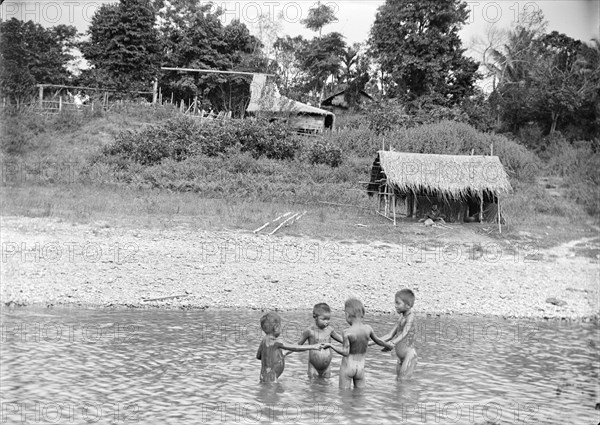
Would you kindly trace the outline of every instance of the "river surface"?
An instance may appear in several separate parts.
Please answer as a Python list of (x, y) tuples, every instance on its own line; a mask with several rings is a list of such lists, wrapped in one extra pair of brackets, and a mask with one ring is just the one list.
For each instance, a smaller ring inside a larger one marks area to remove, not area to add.
[[(333, 378), (309, 380), (306, 374), (308, 353), (293, 353), (286, 357), (286, 368), (278, 384), (259, 384), (260, 362), (255, 357), (262, 336), (259, 325), (261, 312), (241, 310), (195, 311), (151, 310), (54, 309), (19, 308), (2, 311), (1, 380), (2, 423), (163, 424), (200, 423), (317, 423), (362, 424), (366, 423), (541, 424), (598, 424), (600, 344), (597, 325), (589, 323), (510, 321), (481, 317), (451, 319), (418, 316), (415, 340), (420, 362), (412, 380), (397, 382), (394, 375), (395, 359), (375, 346), (370, 348), (367, 359), (367, 387), (357, 390), (338, 390), (337, 375), (341, 357), (333, 356)], [(312, 320), (310, 311), (282, 312), (283, 337), (294, 343)], [(366, 320), (380, 336), (392, 328), (396, 315), (367, 315)], [(339, 311), (333, 313), (332, 326), (340, 330), (346, 326)]]

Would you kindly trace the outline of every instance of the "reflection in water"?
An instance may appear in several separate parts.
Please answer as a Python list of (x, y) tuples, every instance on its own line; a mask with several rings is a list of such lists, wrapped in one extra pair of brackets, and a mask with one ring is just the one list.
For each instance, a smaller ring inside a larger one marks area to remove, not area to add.
[[(259, 384), (260, 362), (254, 358), (261, 339), (259, 323), (261, 312), (219, 311), (113, 311), (74, 309), (39, 310), (27, 309), (5, 310), (2, 315), (1, 380), (2, 423), (162, 423), (383, 423), (596, 423), (599, 419), (596, 411), (599, 353), (598, 328), (594, 325), (515, 321), (499, 321), (493, 318), (447, 319), (422, 318), (418, 323), (415, 339), (420, 361), (414, 379), (402, 382), (394, 380), (395, 358), (376, 347), (370, 348), (367, 359), (367, 386), (359, 390), (339, 390), (337, 376), (341, 357), (334, 356), (331, 379), (309, 379), (306, 374), (307, 353), (293, 353), (286, 358), (286, 368), (278, 384)], [(310, 324), (310, 313), (284, 313), (283, 337), (295, 343), (303, 329)], [(393, 323), (394, 316), (367, 316), (378, 335), (387, 332)], [(346, 326), (339, 312), (333, 316), (332, 326), (341, 330)]]

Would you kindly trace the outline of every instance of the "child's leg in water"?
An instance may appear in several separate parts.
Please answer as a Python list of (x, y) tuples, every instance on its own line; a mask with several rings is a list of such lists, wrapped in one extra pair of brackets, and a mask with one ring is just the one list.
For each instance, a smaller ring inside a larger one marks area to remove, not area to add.
[(346, 389), (351, 388), (352, 382), (352, 377), (353, 373), (349, 369), (346, 358), (343, 358), (340, 366), (339, 375), (339, 388)]
[(401, 379), (410, 377), (416, 368), (418, 360), (416, 352), (413, 347), (408, 350), (408, 351), (406, 356), (402, 359), (398, 358), (398, 361), (396, 367), (397, 378)]

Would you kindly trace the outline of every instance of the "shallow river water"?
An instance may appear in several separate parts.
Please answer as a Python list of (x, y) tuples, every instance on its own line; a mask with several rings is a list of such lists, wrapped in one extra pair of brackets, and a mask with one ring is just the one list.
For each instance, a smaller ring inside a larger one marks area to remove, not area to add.
[[(286, 357), (286, 368), (278, 384), (259, 385), (260, 363), (255, 357), (261, 337), (259, 322), (262, 312), (233, 310), (205, 311), (61, 309), (20, 308), (2, 311), (1, 381), (2, 423), (93, 423), (110, 424), (133, 423), (179, 424), (184, 423), (363, 423), (546, 424), (598, 424), (600, 342), (597, 325), (589, 323), (569, 324), (562, 322), (506, 321), (490, 317), (460, 318), (418, 317), (415, 339), (419, 360), (417, 372), (411, 380), (397, 383), (394, 375), (395, 359), (375, 346), (368, 349), (366, 389), (339, 391), (337, 379), (340, 357), (334, 356), (332, 379), (309, 380), (306, 374), (307, 353), (294, 353)], [(312, 319), (309, 311), (283, 313), (283, 337), (295, 343)], [(367, 315), (366, 319), (380, 336), (392, 328), (396, 315)], [(340, 330), (346, 327), (339, 312), (333, 314), (332, 326)]]

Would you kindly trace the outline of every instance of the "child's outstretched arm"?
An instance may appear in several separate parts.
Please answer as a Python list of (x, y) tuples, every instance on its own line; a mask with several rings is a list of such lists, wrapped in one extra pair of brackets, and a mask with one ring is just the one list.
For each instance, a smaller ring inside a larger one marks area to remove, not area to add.
[(397, 335), (392, 339), (391, 338), (390, 342), (395, 345), (396, 344), (406, 337), (412, 330), (414, 325), (414, 313), (410, 312), (412, 313), (408, 315), (406, 324), (405, 324), (403, 329), (402, 332)]
[(390, 350), (394, 349), (394, 345), (378, 337), (374, 332), (372, 328), (371, 328), (369, 337), (377, 344), (385, 348)]
[(396, 334), (397, 334), (400, 322), (401, 321), (397, 321), (391, 331), (381, 337), (382, 340), (387, 341), (391, 340)]
[(342, 335), (338, 334), (335, 330), (332, 330), (330, 334), (331, 338), (332, 338), (336, 341), (343, 344), (343, 339)]
[(340, 348), (329, 343), (325, 344), (327, 348), (331, 348), (333, 350), (337, 353), (345, 357), (349, 355), (350, 351), (350, 345), (348, 337), (344, 331), (342, 334), (342, 348)]
[[(394, 326), (391, 331), (379, 338), (384, 341), (388, 341), (392, 339), (396, 334), (398, 332), (400, 321), (398, 321)], [(372, 346), (376, 344), (374, 341), (369, 341), (368, 346)]]
[(300, 352), (312, 350), (319, 350), (322, 346), (318, 344), (310, 345), (304, 345), (292, 344), (287, 342), (283, 340), (281, 340), (280, 342), (279, 340), (280, 348), (291, 351), (296, 352)]

